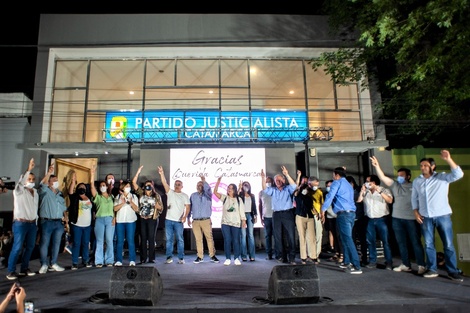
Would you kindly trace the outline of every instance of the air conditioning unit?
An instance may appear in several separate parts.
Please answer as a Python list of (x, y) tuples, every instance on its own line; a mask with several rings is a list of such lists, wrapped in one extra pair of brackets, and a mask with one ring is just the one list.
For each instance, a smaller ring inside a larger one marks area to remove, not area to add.
[(470, 233), (464, 233), (460, 234), (457, 234), (458, 254), (458, 260), (462, 262), (469, 262), (470, 260)]

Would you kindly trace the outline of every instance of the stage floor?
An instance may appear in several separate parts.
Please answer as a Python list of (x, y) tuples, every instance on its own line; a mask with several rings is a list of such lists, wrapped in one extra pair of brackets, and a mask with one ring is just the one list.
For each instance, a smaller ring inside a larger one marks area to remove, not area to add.
[[(464, 276), (464, 282), (453, 282), (443, 271), (438, 278), (424, 278), (413, 272), (396, 272), (383, 269), (371, 269), (363, 268), (363, 275), (352, 275), (344, 272), (336, 263), (321, 259), (321, 263), (315, 267), (317, 277), (308, 276), (318, 297), (318, 303), (306, 304), (295, 303), (282, 305), (270, 303), (268, 296), (268, 285), (274, 266), (289, 266), (289, 270), (302, 271), (305, 265), (293, 265), (281, 264), (274, 260), (265, 260), (266, 254), (258, 250), (256, 262), (242, 262), (242, 266), (223, 266), (225, 258), (220, 250), (216, 256), (221, 260), (218, 264), (210, 262), (207, 255), (203, 263), (194, 264), (195, 251), (186, 251), (185, 264), (164, 264), (165, 258), (163, 252), (158, 250), (156, 264), (139, 265), (134, 269), (139, 273), (141, 267), (156, 267), (163, 293), (156, 304), (143, 306), (111, 304), (109, 300), (110, 288), (122, 287), (111, 279), (113, 267), (71, 269), (71, 256), (67, 254), (59, 254), (59, 264), (67, 269), (62, 272), (50, 272), (29, 277), (21, 277), (19, 281), (26, 288), (27, 299), (33, 301), (39, 312), (102, 312), (115, 311), (138, 312), (216, 312), (228, 310), (232, 312), (314, 312), (382, 312), (468, 312), (470, 305), (470, 279)], [(13, 282), (6, 279), (7, 270), (3, 268), (0, 272), (3, 278), (0, 283), (2, 294), (6, 295)], [(41, 264), (37, 259), (31, 261), (30, 268), (37, 273)], [(144, 282), (145, 288), (155, 288), (151, 282)], [(6, 312), (15, 310), (12, 302)]]

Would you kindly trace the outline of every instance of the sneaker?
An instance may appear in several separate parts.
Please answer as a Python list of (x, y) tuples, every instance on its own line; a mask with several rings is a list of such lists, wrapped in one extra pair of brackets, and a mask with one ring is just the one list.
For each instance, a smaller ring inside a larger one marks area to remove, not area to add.
[(204, 262), (202, 261), (204, 260), (199, 257), (198, 257), (192, 262), (196, 264), (200, 263)]
[(296, 265), (297, 263), (296, 264), (295, 260), (293, 260), (289, 262), (291, 265)]
[(84, 265), (88, 268), (92, 267), (92, 263), (90, 262), (88, 262)]
[(118, 261), (116, 262), (115, 262), (114, 266), (122, 266), (123, 265), (122, 262)]
[(239, 258), (235, 259), (234, 264), (237, 265), (241, 265), (241, 263), (239, 259), (237, 259)]
[(71, 268), (71, 270), (77, 270), (78, 268), (78, 264), (73, 264)]
[(403, 264), (402, 264), (397, 267), (393, 268), (393, 271), (398, 272), (410, 272), (411, 270), (411, 268)]
[(167, 257), (166, 262), (165, 260), (165, 264), (169, 264), (173, 262), (173, 261), (172, 257)]
[(418, 268), (417, 274), (419, 275), (423, 275), (426, 271), (426, 267), (424, 266), (419, 265)]
[(284, 263), (284, 259), (281, 257), (276, 259), (279, 263)]
[(185, 264), (185, 263), (184, 259), (179, 259), (178, 262), (178, 264)]
[(339, 267), (343, 269), (349, 268), (350, 266), (350, 264), (347, 264), (343, 262), (339, 264)]
[(10, 280), (17, 280), (18, 278), (18, 274), (15, 272), (9, 272), (6, 276), (7, 279)]
[(39, 270), (39, 274), (43, 274), (47, 273), (48, 269), (48, 266), (46, 265), (42, 265), (40, 269)]
[(107, 267), (111, 267), (115, 266), (111, 263), (106, 264)]
[(362, 274), (362, 270), (360, 268), (356, 268), (353, 266), (349, 269), (349, 273), (352, 274)]
[(423, 277), (428, 278), (434, 278), (439, 276), (439, 274), (438, 273), (434, 271), (428, 270), (428, 271), (424, 273)]
[(130, 261), (129, 266), (136, 266), (136, 265), (135, 261)]
[(272, 260), (273, 259), (272, 255), (268, 256), (267, 255), (266, 260)]
[(96, 264), (95, 267), (100, 268), (104, 267), (103, 266), (103, 264)]
[(224, 265), (227, 266), (231, 264), (231, 260), (230, 259), (226, 259), (224, 262)]
[(375, 263), (368, 263), (366, 266), (366, 268), (370, 268), (370, 269), (378, 267), (377, 266), (377, 264)]
[(458, 273), (449, 273), (448, 276), (450, 279), (454, 281), (463, 282), (463, 277)]
[(385, 268), (387, 270), (392, 270), (392, 265), (388, 265), (388, 263)]
[(214, 256), (210, 258), (211, 262), (215, 263), (219, 263), (219, 262), (218, 258), (214, 255)]
[(25, 270), (20, 272), (19, 275), (24, 276), (32, 276), (36, 275), (36, 273), (32, 271), (29, 268)]
[(51, 266), (49, 269), (49, 271), (55, 271), (60, 272), (65, 270), (66, 269), (60, 266), (57, 263), (52, 265)]
[(67, 245), (66, 245), (64, 249), (64, 251), (70, 254), (72, 254), (72, 251), (71, 246)]

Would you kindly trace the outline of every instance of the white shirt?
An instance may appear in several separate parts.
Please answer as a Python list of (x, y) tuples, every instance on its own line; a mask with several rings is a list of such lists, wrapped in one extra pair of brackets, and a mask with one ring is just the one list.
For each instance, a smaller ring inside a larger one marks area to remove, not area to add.
[[(389, 210), (388, 205), (383, 198), (381, 194), (377, 191), (373, 192), (373, 194), (370, 190), (366, 190), (364, 198), (363, 196), (364, 207), (366, 215), (370, 218), (379, 218), (390, 214)], [(382, 192), (391, 197), (392, 197), (390, 190), (385, 187)]]
[(33, 194), (24, 186), (27, 184), (30, 172), (28, 171), (23, 175), (21, 175), (18, 181), (13, 192), (14, 200), (14, 208), (13, 217), (16, 219), (23, 219), (32, 221), (33, 220), (37, 220), (38, 214), (39, 201), (39, 197), (38, 193), (36, 189), (32, 188)]
[[(137, 219), (137, 215), (135, 211), (133, 209), (130, 204), (124, 203), (124, 204), (118, 212), (117, 210), (116, 218), (116, 222), (119, 223), (131, 223), (136, 221)], [(138, 206), (138, 199), (136, 195), (134, 194), (129, 193), (127, 196), (128, 200), (132, 201), (134, 204)], [(124, 195), (120, 194), (115, 198), (114, 206), (115, 205), (121, 204), (121, 197), (124, 197)]]
[(188, 195), (182, 192), (176, 193), (174, 190), (170, 189), (167, 194), (167, 206), (168, 206), (166, 215), (166, 219), (169, 220), (179, 222), (184, 214), (186, 209), (186, 205), (190, 205), (190, 200)]

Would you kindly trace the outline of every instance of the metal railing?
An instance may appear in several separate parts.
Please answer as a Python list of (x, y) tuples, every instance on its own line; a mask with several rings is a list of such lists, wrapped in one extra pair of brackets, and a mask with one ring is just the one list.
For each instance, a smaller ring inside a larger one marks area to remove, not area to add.
[(221, 142), (225, 143), (232, 142), (303, 142), (311, 140), (316, 141), (330, 141), (334, 136), (332, 127), (314, 127), (312, 128), (212, 128), (177, 128), (153, 129), (103, 129), (103, 141), (108, 142), (121, 142), (130, 141), (138, 143), (183, 143), (206, 142)]

